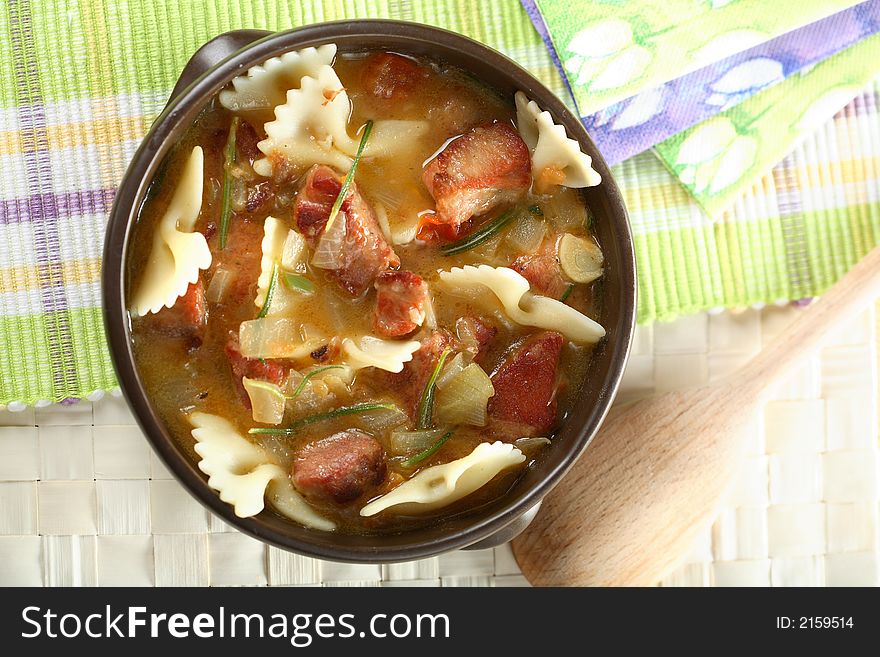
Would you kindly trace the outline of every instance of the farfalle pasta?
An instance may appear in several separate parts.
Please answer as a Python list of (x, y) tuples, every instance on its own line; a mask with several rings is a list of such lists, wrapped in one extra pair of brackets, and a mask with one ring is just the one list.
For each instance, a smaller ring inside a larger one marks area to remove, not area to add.
[(367, 335), (356, 340), (351, 338), (345, 338), (342, 343), (346, 363), (355, 370), (367, 367), (373, 367), (397, 374), (402, 371), (406, 363), (412, 360), (413, 355), (421, 346), (420, 342), (412, 341), (401, 342), (382, 339)]
[(286, 53), (278, 57), (273, 57), (262, 64), (250, 68), (245, 75), (235, 77), (231, 83), (232, 88), (223, 89), (219, 95), (219, 101), (227, 109), (237, 112), (271, 109), (285, 102), (287, 90), (298, 88), (303, 77), (314, 77), (322, 67), (331, 65), (336, 55), (336, 44), (325, 44), (318, 47), (310, 47)]
[(528, 99), (522, 91), (515, 93), (517, 112), (517, 125), (524, 140), (531, 150), (532, 174), (535, 180), (553, 183), (572, 188), (578, 188), (595, 186), (601, 184), (601, 177), (592, 167), (592, 158), (581, 151), (577, 141), (568, 137), (563, 126), (555, 123), (549, 112), (541, 110), (535, 102)]
[(162, 308), (174, 306), (177, 299), (185, 294), (190, 285), (197, 282), (200, 270), (209, 268), (213, 259), (204, 235), (193, 230), (202, 205), (204, 156), (201, 147), (197, 146), (192, 150), (179, 179), (173, 196), (153, 235), (152, 246), (146, 265), (132, 298), (132, 313), (138, 316), (159, 312)]
[(269, 493), (275, 509), (290, 519), (310, 527), (325, 530), (335, 529), (335, 524), (316, 513), (290, 485), (286, 473), (270, 456), (265, 450), (252, 443), (238, 433), (231, 423), (221, 417), (199, 412), (190, 415), (190, 421), (193, 426), (192, 434), (196, 442), (193, 450), (202, 458), (198, 463), (198, 468), (209, 477), (208, 485), (219, 493), (221, 499), (232, 505), (237, 516), (248, 517), (260, 513), (264, 508), (267, 487), (271, 485)]
[(605, 329), (595, 321), (559, 300), (530, 293), (530, 283), (524, 276), (510, 268), (485, 265), (467, 266), (440, 272), (440, 277), (451, 293), (463, 293), (480, 296), (490, 292), (501, 305), (506, 315), (512, 320), (520, 324), (559, 332), (575, 342), (593, 343), (605, 336)]
[(266, 139), (259, 142), (258, 147), (266, 157), (254, 162), (254, 170), (262, 176), (271, 176), (278, 161), (295, 168), (302, 169), (315, 164), (324, 164), (343, 169), (350, 167), (357, 144), (348, 134), (347, 129), (350, 107), (349, 97), (333, 68), (324, 64), (318, 68), (314, 76), (303, 76), (299, 88), (289, 90), (286, 95), (286, 102), (275, 108), (275, 120), (265, 124)]
[[(268, 292), (273, 279), (278, 276), (278, 270), (284, 263), (290, 271), (297, 266), (296, 258), (289, 253), (294, 249), (289, 248), (290, 243), (298, 243), (297, 232), (287, 228), (284, 222), (269, 215), (264, 222), (263, 239), (261, 243), (262, 256), (260, 266), (260, 273), (257, 283), (257, 290), (254, 302), (256, 307), (262, 309), (266, 302)], [(267, 316), (285, 315), (294, 312), (297, 298), (296, 293), (283, 284), (277, 284), (277, 280), (273, 291), (271, 303), (266, 312)], [(285, 246), (289, 246), (286, 253)]]
[(400, 513), (423, 513), (447, 506), (473, 493), (490, 481), (503, 470), (521, 464), (525, 459), (525, 455), (513, 445), (500, 442), (479, 444), (469, 455), (459, 459), (424, 469), (389, 493), (372, 501), (360, 510), (360, 516), (371, 516), (392, 509)]

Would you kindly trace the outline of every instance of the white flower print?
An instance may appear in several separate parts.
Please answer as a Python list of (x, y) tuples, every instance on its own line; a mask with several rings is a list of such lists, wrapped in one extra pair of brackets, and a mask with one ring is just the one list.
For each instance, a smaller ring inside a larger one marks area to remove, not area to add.
[(681, 181), (692, 188), (695, 193), (700, 194), (706, 191), (713, 195), (728, 187), (741, 178), (753, 163), (757, 152), (757, 143), (749, 136), (738, 136), (733, 123), (725, 117), (716, 117), (702, 124), (692, 131), (680, 146), (676, 161), (676, 165)]
[(776, 60), (764, 57), (757, 57), (741, 63), (729, 70), (717, 80), (709, 86), (713, 93), (704, 101), (710, 105), (717, 106), (722, 110), (737, 104), (760, 90), (780, 81), (784, 80), (784, 69), (782, 64)]
[(621, 19), (609, 18), (590, 23), (573, 37), (565, 49), (573, 55), (565, 60), (564, 66), (574, 79), (574, 84), (596, 91), (603, 91), (622, 87), (641, 77), (654, 56), (650, 51), (634, 42), (632, 29), (629, 23)]

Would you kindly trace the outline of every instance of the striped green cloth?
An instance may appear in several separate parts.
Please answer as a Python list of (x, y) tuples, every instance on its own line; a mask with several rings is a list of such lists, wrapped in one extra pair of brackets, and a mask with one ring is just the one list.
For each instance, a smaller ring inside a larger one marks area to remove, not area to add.
[[(279, 29), (339, 18), (386, 17), (423, 22), (459, 31), (503, 51), (563, 95), (565, 89), (544, 46), (517, 0), (488, 3), (462, 0), (352, 0), (285, 2), (265, 0), (202, 0), (179, 3), (151, 0), (7, 0), (0, 14), (0, 153), (3, 170), (0, 186), (0, 403), (12, 407), (101, 394), (116, 385), (103, 336), (99, 283), (103, 228), (115, 189), (134, 150), (165, 101), (180, 69), (202, 43), (221, 32), (242, 27)], [(876, 241), (878, 225), (877, 159), (880, 147), (876, 105), (877, 87), (869, 88), (814, 139), (807, 142), (733, 205), (734, 209), (712, 222), (654, 156), (648, 153), (623, 163), (616, 171), (631, 210), (640, 269), (640, 321), (650, 321), (715, 307), (735, 306), (815, 294), (825, 288)]]

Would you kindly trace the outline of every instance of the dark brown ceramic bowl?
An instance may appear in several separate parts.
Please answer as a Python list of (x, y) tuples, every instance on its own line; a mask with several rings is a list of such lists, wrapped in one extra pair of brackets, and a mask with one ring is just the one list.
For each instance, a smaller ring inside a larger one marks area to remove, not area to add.
[[(610, 171), (578, 119), (543, 85), (514, 62), (490, 48), (455, 33), (413, 23), (365, 20), (318, 24), (278, 34), (251, 30), (223, 34), (199, 49), (185, 69), (167, 105), (136, 152), (116, 196), (106, 233), (103, 279), (104, 311), (107, 335), (120, 385), (142, 429), (171, 472), (206, 507), (240, 530), (273, 545), (315, 557), (353, 562), (392, 562), (424, 558), (457, 548), (494, 545), (513, 536), (528, 523), (541, 499), (559, 481), (594, 436), (615, 395), (627, 357), (634, 325), (636, 292), (633, 245), (625, 207)], [(534, 468), (530, 469), (505, 496), (476, 510), (445, 519), (430, 526), (393, 535), (363, 536), (321, 532), (303, 528), (266, 511), (255, 517), (242, 519), (207, 486), (205, 477), (179, 447), (157, 415), (145, 391), (133, 357), (128, 313), (126, 266), (133, 229), (148, 188), (165, 156), (185, 133), (207, 101), (236, 75), (282, 52), (334, 41), (341, 51), (383, 49), (432, 57), (465, 69), (513, 101), (514, 91), (521, 90), (552, 114), (591, 157), (604, 182), (584, 192), (595, 218), (595, 229), (606, 259), (604, 298), (601, 321), (608, 335), (596, 352), (576, 406), (552, 445)]]

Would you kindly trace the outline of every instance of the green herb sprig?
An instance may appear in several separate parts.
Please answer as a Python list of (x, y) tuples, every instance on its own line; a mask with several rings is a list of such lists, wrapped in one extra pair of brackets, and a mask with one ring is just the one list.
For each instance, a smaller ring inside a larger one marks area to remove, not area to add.
[(445, 256), (449, 256), (456, 255), (474, 248), (486, 242), (494, 236), (512, 220), (515, 216), (513, 210), (508, 210), (485, 224), (477, 230), (469, 235), (459, 240), (446, 245), (440, 248), (440, 253)]
[(283, 281), (289, 289), (300, 292), (310, 294), (315, 291), (315, 284), (310, 280), (304, 276), (291, 272), (284, 271), (282, 274)]
[(279, 267), (277, 261), (273, 265), (272, 275), (266, 293), (263, 305), (257, 316), (258, 319), (265, 318), (269, 312), (278, 282), (279, 272)]
[(431, 427), (433, 423), (433, 411), (436, 383), (445, 362), (451, 350), (448, 346), (443, 351), (432, 373), (427, 382), (420, 401), (417, 414), (417, 429), (427, 429)]
[(343, 369), (343, 365), (327, 365), (311, 371), (307, 374), (304, 377), (292, 394), (286, 399), (290, 400), (294, 400), (302, 393), (310, 379), (316, 375), (325, 371), (333, 369)]
[(392, 411), (398, 409), (395, 405), (390, 403), (370, 402), (337, 408), (326, 412), (304, 417), (283, 428), (265, 428), (259, 427), (250, 429), (248, 434), (259, 435), (281, 435), (290, 436), (294, 434), (305, 426), (349, 415), (365, 413), (378, 410), (387, 410)]
[(329, 229), (335, 219), (347, 194), (354, 177), (360, 159), (372, 130), (373, 124), (373, 120), (368, 120), (365, 125), (363, 134), (360, 141), (352, 166), (347, 175), (344, 181), (340, 191), (333, 205), (329, 216), (324, 228), (325, 234)]
[(410, 468), (425, 460), (437, 452), (453, 434), (452, 430), (447, 432), (432, 445), (414, 456), (402, 462), (403, 467)]
[(222, 199), (219, 228), (219, 243), (220, 249), (224, 249), (227, 243), (231, 210), (231, 198), (233, 179), (232, 169), (235, 163), (236, 151), (237, 130), (239, 122), (239, 116), (233, 116), (224, 153), (224, 172), (222, 192)]

